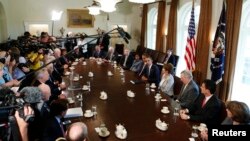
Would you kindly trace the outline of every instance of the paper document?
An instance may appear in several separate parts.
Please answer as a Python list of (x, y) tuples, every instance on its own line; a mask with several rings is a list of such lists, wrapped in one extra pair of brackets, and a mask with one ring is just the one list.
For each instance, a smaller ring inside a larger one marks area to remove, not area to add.
[(83, 116), (83, 112), (81, 107), (77, 107), (75, 108), (69, 108), (67, 111), (65, 116), (64, 117), (64, 118), (68, 118), (79, 117)]

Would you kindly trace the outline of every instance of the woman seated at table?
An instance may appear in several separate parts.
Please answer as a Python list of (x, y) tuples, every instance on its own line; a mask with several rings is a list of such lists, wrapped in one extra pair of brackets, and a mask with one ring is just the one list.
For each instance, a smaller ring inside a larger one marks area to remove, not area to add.
[(136, 73), (137, 73), (141, 70), (140, 69), (144, 64), (144, 62), (140, 59), (140, 55), (139, 54), (135, 54), (135, 58), (131, 67), (130, 70)]
[[(223, 122), (222, 121), (222, 125), (249, 125), (250, 123), (250, 112), (249, 108), (245, 103), (237, 101), (230, 101), (226, 103), (226, 106), (227, 116)], [(200, 135), (203, 140), (203, 141), (207, 141), (208, 139), (208, 134), (207, 130), (203, 130)]]
[(162, 69), (162, 75), (161, 80), (159, 84), (159, 89), (165, 94), (170, 95), (168, 96), (172, 97), (174, 93), (173, 90), (174, 83), (174, 79), (171, 73), (173, 69), (173, 65), (170, 63), (166, 64), (165, 63)]

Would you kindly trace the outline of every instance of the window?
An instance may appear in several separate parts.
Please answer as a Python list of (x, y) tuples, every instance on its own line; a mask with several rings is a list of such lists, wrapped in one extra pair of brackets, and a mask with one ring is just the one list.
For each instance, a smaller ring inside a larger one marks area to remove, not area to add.
[[(189, 23), (190, 19), (192, 6), (192, 2), (188, 2), (190, 3), (187, 3), (181, 7), (180, 11), (178, 11), (178, 17), (177, 34), (177, 46), (176, 53), (179, 57), (179, 60), (177, 66), (176, 75), (179, 76), (180, 76), (181, 70), (182, 72), (185, 68), (186, 70), (186, 63), (184, 58), (186, 45), (187, 42), (188, 28)], [(196, 5), (198, 6), (195, 6), (195, 10), (194, 15), (195, 13), (195, 20), (196, 34), (197, 36), (198, 18), (199, 20), (200, 10), (200, 6)]]
[(250, 33), (249, 35), (250, 29), (250, 18), (249, 20), (250, 14), (250, 2), (249, 0), (244, 3), (242, 13), (241, 23), (239, 39), (238, 46), (236, 62), (234, 78), (232, 90), (231, 100), (236, 100), (244, 102), (250, 106), (250, 93), (249, 95), (250, 87), (250, 72), (249, 74), (250, 66), (250, 55), (249, 57), (250, 51), (250, 45), (249, 47), (250, 41)]
[(156, 43), (156, 37), (157, 21), (157, 17), (158, 15), (157, 8), (153, 8), (149, 11), (148, 16), (147, 20), (148, 18), (147, 24), (148, 22), (147, 27), (148, 30), (147, 35), (147, 48), (154, 49), (155, 51)]

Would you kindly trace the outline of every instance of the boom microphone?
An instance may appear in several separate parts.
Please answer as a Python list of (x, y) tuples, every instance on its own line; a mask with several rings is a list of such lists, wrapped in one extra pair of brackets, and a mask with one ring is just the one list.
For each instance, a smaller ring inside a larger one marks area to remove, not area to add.
[(42, 98), (42, 93), (39, 89), (38, 87), (24, 87), (20, 92), (21, 96), (22, 96), (24, 101), (27, 103), (32, 103), (30, 104), (34, 103), (38, 103), (41, 102)]
[(125, 30), (117, 25), (118, 29), (117, 27), (117, 30), (120, 35), (128, 45), (129, 42), (128, 39), (131, 39), (131, 37), (128, 33), (124, 31)]

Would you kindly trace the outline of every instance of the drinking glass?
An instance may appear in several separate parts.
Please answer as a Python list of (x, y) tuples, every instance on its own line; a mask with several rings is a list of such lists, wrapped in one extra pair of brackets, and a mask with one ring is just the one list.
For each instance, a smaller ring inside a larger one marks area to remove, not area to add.
[(87, 85), (90, 92), (90, 88), (91, 86), (90, 81), (87, 81)]
[(92, 108), (93, 115), (97, 115), (97, 109), (96, 111), (97, 107), (96, 105), (93, 105)]
[(174, 116), (179, 116), (179, 109), (180, 108), (176, 107), (174, 109)]
[(198, 137), (198, 133), (197, 132), (198, 126), (194, 125), (193, 127), (192, 125), (192, 131), (191, 136), (195, 138)]
[(147, 82), (145, 87), (147, 90), (150, 89), (150, 84), (148, 83)]

